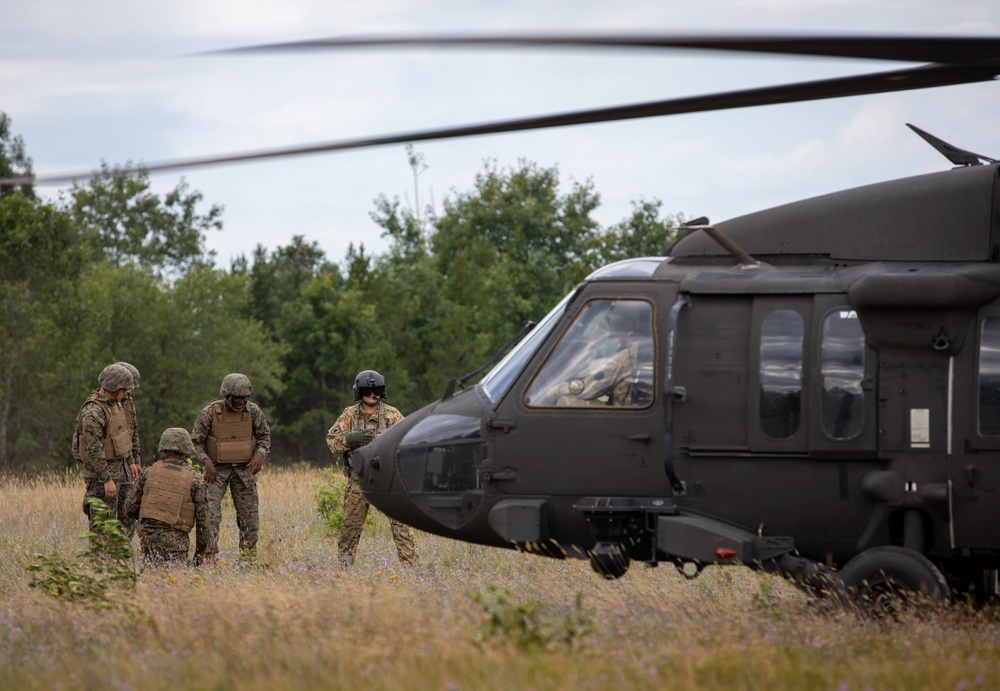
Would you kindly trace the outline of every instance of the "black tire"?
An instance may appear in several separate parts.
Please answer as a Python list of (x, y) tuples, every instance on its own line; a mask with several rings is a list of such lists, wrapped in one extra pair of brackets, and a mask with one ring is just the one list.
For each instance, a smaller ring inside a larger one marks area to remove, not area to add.
[(598, 543), (589, 553), (589, 559), (592, 569), (606, 579), (611, 580), (620, 578), (627, 572), (630, 565), (630, 558), (623, 546), (617, 543)]
[(925, 603), (944, 603), (950, 601), (950, 591), (947, 580), (938, 568), (922, 554), (910, 549), (894, 546), (881, 546), (864, 551), (849, 561), (840, 572), (841, 579), (862, 614), (876, 618), (883, 618), (914, 609)]

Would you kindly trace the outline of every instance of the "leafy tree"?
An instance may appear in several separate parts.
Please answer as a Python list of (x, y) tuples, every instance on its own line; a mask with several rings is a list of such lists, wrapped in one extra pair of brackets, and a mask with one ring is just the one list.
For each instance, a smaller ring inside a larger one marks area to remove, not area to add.
[[(9, 116), (0, 111), (0, 178), (28, 176), (32, 174), (32, 160), (27, 156), (23, 139), (19, 136), (14, 136), (11, 131), (11, 122)], [(29, 185), (0, 185), (0, 198), (16, 190), (30, 198), (34, 197), (33, 188)]]
[(57, 445), (68, 447), (68, 437), (60, 438), (53, 432), (66, 426), (70, 414), (65, 407), (67, 393), (73, 390), (64, 377), (77, 352), (76, 345), (84, 329), (84, 323), (75, 307), (75, 281), (83, 266), (83, 257), (69, 216), (53, 206), (16, 191), (0, 197), (0, 321), (6, 326), (0, 333), (0, 470), (21, 470), (33, 457), (50, 457)]
[(596, 264), (600, 265), (632, 257), (651, 256), (664, 256), (668, 247), (676, 240), (680, 232), (680, 225), (683, 221), (683, 216), (660, 218), (662, 202), (658, 199), (632, 202), (633, 210), (630, 216), (594, 238), (592, 243), (593, 255)]
[(100, 173), (86, 185), (75, 185), (72, 191), (69, 209), (80, 231), (97, 256), (107, 258), (115, 264), (133, 262), (159, 273), (183, 272), (197, 264), (209, 261), (213, 255), (205, 251), (205, 236), (208, 231), (222, 228), (222, 207), (214, 204), (204, 215), (196, 209), (203, 197), (200, 192), (190, 190), (184, 179), (162, 198), (150, 190), (151, 185), (147, 174), (126, 173), (123, 168), (113, 167), (104, 163)]

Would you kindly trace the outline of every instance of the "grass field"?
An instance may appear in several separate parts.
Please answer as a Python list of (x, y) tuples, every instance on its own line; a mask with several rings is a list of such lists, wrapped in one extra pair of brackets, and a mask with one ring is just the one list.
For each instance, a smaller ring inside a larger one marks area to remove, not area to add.
[(608, 582), (597, 577), (586, 562), (552, 560), (416, 534), (422, 563), (414, 568), (400, 568), (384, 516), (365, 531), (354, 568), (343, 570), (336, 559), (336, 544), (316, 509), (317, 469), (297, 468), (262, 473), (260, 565), (237, 564), (235, 518), (228, 498), (224, 507), (220, 563), (213, 568), (143, 571), (135, 590), (122, 590), (109, 610), (65, 602), (30, 587), (27, 569), (39, 553), (57, 552), (69, 559), (84, 547), (83, 481), (72, 475), (0, 481), (0, 689), (323, 689), (603, 689), (607, 688), (732, 689), (1000, 689), (1000, 611), (955, 607), (892, 623), (863, 622), (848, 614), (825, 612), (781, 580), (744, 569), (711, 567), (690, 582), (670, 567), (634, 566), (623, 579)]

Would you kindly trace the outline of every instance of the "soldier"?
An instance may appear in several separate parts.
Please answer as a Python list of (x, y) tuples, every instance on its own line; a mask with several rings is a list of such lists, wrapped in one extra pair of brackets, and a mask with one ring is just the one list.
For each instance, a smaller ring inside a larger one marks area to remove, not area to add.
[(197, 460), (204, 463), (210, 509), (210, 527), (212, 543), (217, 544), (221, 517), (221, 503), (227, 488), (231, 487), (231, 494), (240, 533), (239, 547), (241, 558), (253, 560), (256, 555), (259, 528), (258, 513), (259, 501), (256, 477), (270, 448), (270, 429), (261, 408), (248, 400), (253, 390), (249, 379), (241, 373), (231, 373), (224, 378), (220, 390), (221, 400), (214, 401), (203, 409), (194, 424), (192, 439)]
[(210, 509), (206, 491), (207, 486), (202, 475), (185, 463), (194, 450), (190, 434), (184, 428), (168, 428), (161, 436), (158, 449), (165, 457), (142, 472), (137, 479), (125, 505), (125, 513), (133, 520), (138, 519), (138, 531), (143, 557), (154, 563), (186, 563), (190, 547), (189, 532), (196, 526), (195, 563), (214, 562), (217, 549), (210, 527)]
[[(126, 499), (121, 489), (128, 486), (131, 470), (125, 467), (132, 454), (132, 431), (129, 427), (128, 418), (121, 403), (133, 385), (132, 376), (128, 369), (118, 364), (111, 364), (102, 371), (98, 379), (99, 389), (91, 393), (85, 401), (78, 415), (76, 428), (73, 437), (73, 456), (84, 464), (83, 477), (86, 485), (83, 508), (84, 513), (91, 519), (89, 508), (86, 502), (88, 498), (95, 497), (104, 501), (112, 514), (126, 525), (121, 509)], [(89, 526), (92, 532), (94, 526), (92, 519)]]
[[(364, 370), (357, 375), (353, 388), (354, 399), (357, 403), (346, 408), (328, 432), (326, 438), (330, 450), (335, 454), (343, 454), (345, 474), (348, 478), (343, 501), (343, 516), (338, 536), (338, 550), (343, 564), (348, 567), (354, 563), (355, 552), (370, 505), (363, 495), (351, 470), (351, 451), (368, 443), (387, 428), (403, 419), (403, 415), (395, 408), (385, 403), (386, 389), (384, 377), (374, 370)], [(391, 530), (400, 562), (408, 565), (418, 562), (412, 528), (398, 521), (390, 519)]]
[[(122, 407), (126, 415), (132, 434), (132, 451), (128, 464), (129, 474), (125, 482), (119, 489), (123, 501), (127, 498), (133, 484), (142, 470), (139, 438), (136, 413), (132, 393), (139, 388), (140, 375), (138, 369), (129, 363), (125, 362), (116, 363), (129, 370), (132, 376), (132, 388), (121, 402)], [(134, 533), (135, 527), (134, 520), (123, 514), (120, 518), (129, 540)]]

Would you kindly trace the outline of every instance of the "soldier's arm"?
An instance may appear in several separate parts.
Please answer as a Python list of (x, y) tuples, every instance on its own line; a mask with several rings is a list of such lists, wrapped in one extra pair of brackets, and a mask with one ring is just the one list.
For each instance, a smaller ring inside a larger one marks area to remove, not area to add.
[(106, 425), (106, 417), (102, 408), (94, 403), (87, 403), (81, 411), (80, 416), (80, 437), (83, 443), (82, 459), (87, 466), (96, 473), (99, 480), (105, 484), (111, 480), (105, 455), (103, 438)]
[(209, 513), (210, 509), (207, 494), (206, 483), (199, 474), (191, 484), (191, 497), (195, 506), (196, 546), (195, 557), (215, 555), (218, 551), (217, 545), (209, 529)]
[(255, 453), (259, 453), (263, 456), (268, 456), (271, 444), (270, 431), (266, 418), (262, 410), (258, 406), (254, 405), (251, 409), (251, 414), (254, 436), (256, 440), (256, 444)]
[(208, 457), (205, 447), (206, 440), (211, 432), (212, 426), (212, 409), (210, 404), (203, 409), (196, 420), (192, 429), (191, 435), (194, 453), (192, 459), (204, 463)]
[(345, 438), (346, 433), (351, 431), (350, 420), (350, 408), (342, 414), (328, 431), (326, 437), (327, 444), (332, 453), (336, 455), (343, 454), (350, 450), (350, 446), (346, 442)]
[(138, 519), (140, 512), (142, 499), (144, 491), (144, 487), (147, 477), (145, 469), (135, 481), (130, 492), (127, 497), (124, 512), (129, 518)]
[(133, 422), (132, 437), (132, 458), (130, 464), (141, 465), (141, 461), (140, 444), (135, 407), (133, 399), (129, 396), (128, 401), (131, 408), (131, 418)]

